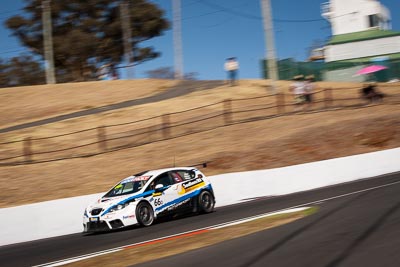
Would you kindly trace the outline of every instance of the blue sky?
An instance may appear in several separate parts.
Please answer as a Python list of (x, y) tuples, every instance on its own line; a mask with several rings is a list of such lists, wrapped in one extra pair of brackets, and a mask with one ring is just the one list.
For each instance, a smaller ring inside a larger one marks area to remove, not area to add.
[[(260, 0), (181, 0), (182, 10), (182, 31), (184, 72), (198, 72), (198, 79), (225, 79), (223, 65), (225, 58), (235, 56), (239, 59), (240, 66), (240, 78), (261, 78), (260, 61), (265, 56), (265, 49), (263, 27), (261, 17)], [(275, 32), (275, 44), (278, 59), (291, 58), (304, 61), (308, 55), (309, 47), (316, 41), (325, 41), (330, 37), (331, 31), (329, 25), (320, 15), (320, 5), (329, 0), (271, 0)], [(21, 12), (23, 5), (23, 0), (2, 0), (2, 6), (0, 10), (0, 57), (5, 58), (16, 56), (24, 50), (19, 44), (17, 39), (11, 36), (9, 31), (4, 28), (4, 20), (11, 16)], [(144, 78), (146, 70), (151, 70), (161, 67), (174, 66), (172, 28), (162, 36), (149, 40), (144, 44), (154, 47), (162, 53), (161, 57), (135, 67), (135, 78)], [(400, 0), (381, 0), (380, 2), (390, 9), (391, 13), (393, 30), (400, 31)], [(151, 0), (165, 10), (167, 19), (172, 20), (172, 0)], [(317, 20), (313, 22), (284, 22), (293, 21)]]

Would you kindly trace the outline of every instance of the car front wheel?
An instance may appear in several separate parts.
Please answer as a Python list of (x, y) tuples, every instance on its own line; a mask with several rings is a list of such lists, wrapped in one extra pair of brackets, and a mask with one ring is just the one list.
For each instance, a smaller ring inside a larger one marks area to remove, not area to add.
[(146, 202), (140, 202), (137, 207), (136, 210), (136, 215), (138, 223), (143, 226), (150, 226), (154, 221), (154, 213), (152, 208), (150, 204)]
[(213, 211), (214, 209), (215, 202), (213, 197), (211, 193), (208, 191), (202, 191), (198, 197), (198, 203), (199, 211), (205, 213), (209, 213)]

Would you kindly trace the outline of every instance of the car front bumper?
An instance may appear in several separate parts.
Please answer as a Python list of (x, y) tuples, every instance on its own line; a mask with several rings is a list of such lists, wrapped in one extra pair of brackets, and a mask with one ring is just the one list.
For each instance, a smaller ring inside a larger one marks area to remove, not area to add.
[(96, 232), (107, 231), (117, 229), (128, 226), (133, 225), (138, 223), (133, 211), (125, 210), (115, 212), (106, 214), (102, 216), (83, 216), (83, 232)]

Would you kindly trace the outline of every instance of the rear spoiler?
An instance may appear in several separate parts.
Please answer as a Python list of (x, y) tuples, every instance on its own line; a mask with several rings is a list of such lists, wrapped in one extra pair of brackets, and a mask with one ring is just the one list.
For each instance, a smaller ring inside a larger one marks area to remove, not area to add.
[(196, 164), (194, 165), (189, 166), (191, 167), (198, 167), (207, 168), (208, 165), (206, 165), (210, 162), (204, 162), (202, 163)]

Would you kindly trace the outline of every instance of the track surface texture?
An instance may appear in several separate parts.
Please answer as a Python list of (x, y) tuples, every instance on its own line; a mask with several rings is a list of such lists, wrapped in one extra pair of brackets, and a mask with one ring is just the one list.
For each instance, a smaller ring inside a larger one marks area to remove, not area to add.
[(159, 266), (178, 266), (182, 263), (189, 262), (191, 267), (202, 266), (235, 266), (239, 267), (274, 266), (316, 266), (320, 267), (349, 266), (400, 266), (400, 257), (399, 253), (400, 241), (400, 198), (400, 183), (390, 186), (324, 202), (320, 204), (321, 210), (316, 214), (283, 226), (267, 230), (186, 253), (134, 266), (142, 267)]
[[(321, 210), (315, 214), (298, 221), (279, 227), (189, 252), (142, 264), (137, 266), (182, 266), (186, 263), (191, 266), (328, 266), (400, 266), (400, 255), (398, 251), (400, 244), (400, 183), (329, 200), (317, 204)], [(135, 228), (108, 233), (85, 236), (77, 234), (0, 247), (0, 258), (1, 266), (30, 266), (81, 255), (200, 228), (250, 216), (304, 204), (316, 201), (395, 182), (400, 182), (400, 172), (399, 173), (303, 192), (272, 198), (259, 198), (253, 201), (216, 209), (214, 213), (204, 215), (187, 217), (159, 223), (147, 228)]]

